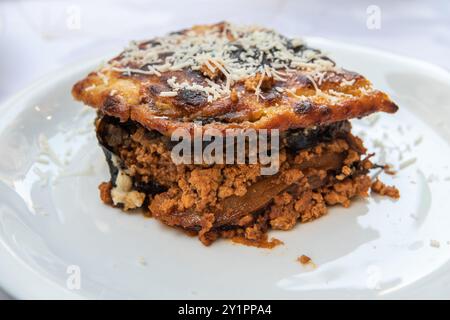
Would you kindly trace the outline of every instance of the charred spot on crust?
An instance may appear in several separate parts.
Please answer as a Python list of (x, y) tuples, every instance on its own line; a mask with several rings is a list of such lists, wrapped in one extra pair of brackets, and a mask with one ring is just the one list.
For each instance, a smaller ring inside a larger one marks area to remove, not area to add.
[(207, 96), (204, 92), (196, 90), (182, 89), (177, 92), (179, 93), (178, 94), (176, 100), (178, 102), (179, 106), (198, 107), (204, 106), (207, 102)]
[(336, 62), (330, 58), (328, 57), (322, 57), (322, 59), (327, 61), (331, 62), (333, 67), (336, 66)]
[(328, 119), (332, 112), (331, 111), (329, 107), (325, 105), (320, 105), (322, 106), (319, 106), (318, 110), (321, 116), (325, 118), (323, 119)]
[[(332, 65), (333, 67), (337, 65), (336, 64), (333, 60), (328, 57), (324, 56), (321, 56), (320, 59), (321, 60), (329, 61)], [(319, 59), (316, 58), (314, 58), (309, 61), (312, 63), (313, 63), (317, 60)], [(320, 53), (320, 51), (317, 52)]]
[(241, 54), (246, 52), (246, 51), (242, 45), (238, 44), (237, 44), (233, 46), (235, 49), (231, 51), (230, 55), (233, 59), (237, 59), (237, 61), (241, 62), (244, 60), (241, 58)]
[(310, 78), (303, 74), (298, 74), (295, 79), (296, 79), (296, 83), (303, 88), (314, 88), (314, 84), (311, 82)]
[(141, 42), (138, 46), (140, 50), (146, 49), (148, 47), (154, 47), (158, 45), (161, 45), (161, 41), (158, 39), (152, 39), (150, 40)]
[(107, 95), (103, 103), (103, 106), (102, 111), (108, 115), (112, 115), (117, 117), (123, 122), (127, 121), (129, 117), (129, 107), (125, 104), (120, 96), (114, 95), (115, 96)]
[(117, 96), (113, 96), (109, 95), (105, 98), (103, 105), (103, 109), (108, 112), (109, 111), (113, 111), (116, 107), (117, 109), (117, 105), (119, 105), (121, 101), (120, 100)]
[(281, 94), (277, 91), (273, 89), (270, 90), (270, 91), (266, 93), (262, 93), (262, 98), (264, 101), (271, 102), (275, 102), (275, 101), (280, 99), (281, 98)]
[(306, 101), (303, 101), (296, 103), (293, 107), (294, 112), (298, 114), (305, 114), (309, 113), (312, 109), (313, 108), (313, 104), (308, 100), (304, 100)]
[(156, 96), (160, 94), (161, 92), (166, 91), (166, 87), (162, 85), (153, 84), (148, 87), (148, 91), (152, 94)]
[(289, 40), (287, 43), (287, 47), (292, 50), (296, 54), (305, 50), (306, 49), (307, 49), (306, 45), (302, 43), (298, 44), (294, 44), (293, 40)]
[(364, 80), (364, 78), (359, 74), (355, 72), (344, 69), (342, 69), (342, 73), (335, 73), (337, 72), (327, 74), (327, 78), (326, 79), (328, 83), (334, 83), (338, 84), (342, 82), (343, 80), (347, 81), (351, 81), (354, 80), (355, 82), (359, 80)]

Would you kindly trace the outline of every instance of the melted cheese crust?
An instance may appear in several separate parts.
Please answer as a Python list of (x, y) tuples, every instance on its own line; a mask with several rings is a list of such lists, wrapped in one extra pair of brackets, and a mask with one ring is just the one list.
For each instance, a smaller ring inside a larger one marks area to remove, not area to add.
[[(149, 130), (156, 130), (168, 136), (176, 129), (182, 127), (194, 129), (194, 121), (202, 121), (204, 129), (213, 128), (222, 131), (231, 128), (279, 129), (304, 128), (365, 116), (378, 111), (394, 113), (398, 108), (385, 93), (373, 89), (371, 83), (361, 75), (338, 67), (318, 50), (307, 47), (302, 41), (289, 39), (270, 30), (255, 27), (240, 29), (226, 23), (198, 26), (160, 38), (133, 44), (118, 56), (74, 85), (72, 95), (78, 100), (97, 109), (102, 113), (119, 118), (123, 121), (131, 120), (138, 122)], [(176, 52), (168, 52), (178, 41), (183, 51), (179, 56)], [(231, 58), (234, 49), (240, 50), (240, 58)], [(207, 52), (198, 59), (198, 52)], [(194, 43), (199, 43), (197, 50)], [(276, 44), (268, 47), (268, 43)]]

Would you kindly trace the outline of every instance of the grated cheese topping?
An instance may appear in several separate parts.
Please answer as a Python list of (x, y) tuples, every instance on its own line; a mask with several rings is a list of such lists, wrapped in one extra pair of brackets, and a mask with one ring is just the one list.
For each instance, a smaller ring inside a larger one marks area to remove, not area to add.
[(180, 90), (193, 90), (200, 91), (206, 94), (209, 102), (231, 95), (231, 86), (235, 83), (251, 77), (260, 76), (258, 84), (254, 93), (259, 97), (262, 84), (265, 78), (272, 78), (278, 81), (285, 81), (293, 71), (302, 70), (312, 81), (318, 93), (322, 92), (318, 89), (316, 82), (321, 84), (327, 71), (334, 71), (338, 70), (333, 62), (323, 55), (319, 50), (311, 49), (300, 39), (290, 39), (272, 30), (254, 26), (238, 27), (228, 23), (224, 23), (205, 29), (194, 29), (179, 33), (174, 33), (145, 42), (131, 42), (119, 57), (109, 62), (107, 67), (114, 71), (121, 72), (126, 75), (139, 74), (160, 76), (164, 72), (188, 69), (201, 72), (206, 76), (219, 74), (221, 77), (210, 76), (200, 83), (194, 83), (186, 81), (180, 82), (175, 76), (166, 81), (172, 90), (161, 92), (160, 96), (171, 97), (176, 96)]

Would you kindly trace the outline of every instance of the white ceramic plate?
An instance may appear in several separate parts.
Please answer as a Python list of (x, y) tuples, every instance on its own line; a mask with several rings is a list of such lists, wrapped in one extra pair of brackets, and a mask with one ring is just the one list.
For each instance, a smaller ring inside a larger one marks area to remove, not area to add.
[[(396, 177), (384, 176), (385, 182), (395, 184), (401, 191), (401, 199), (397, 201), (377, 196), (356, 202), (348, 209), (333, 207), (328, 215), (314, 222), (298, 226), (290, 232), (272, 232), (271, 236), (284, 240), (285, 245), (269, 250), (236, 245), (224, 240), (205, 248), (198, 240), (138, 214), (126, 214), (103, 205), (98, 198), (97, 184), (108, 178), (107, 167), (93, 134), (92, 121), (94, 114), (72, 100), (70, 92), (73, 83), (84, 76), (98, 61), (63, 70), (27, 89), (0, 108), (0, 285), (17, 298), (179, 298), (183, 299), (212, 298), (262, 298), (285, 299), (322, 298), (450, 298), (450, 168), (450, 126), (450, 77), (447, 72), (428, 64), (368, 49), (334, 43), (319, 39), (309, 39), (310, 44), (326, 50), (341, 65), (366, 75), (379, 88), (387, 91), (400, 106), (400, 111), (394, 115), (381, 114), (354, 123), (356, 133), (363, 137), (369, 150), (377, 152), (378, 158), (401, 168)], [(301, 266), (295, 259), (302, 254), (310, 256), (316, 264), (316, 268)], [(80, 289), (73, 288), (73, 276), (80, 269)]]

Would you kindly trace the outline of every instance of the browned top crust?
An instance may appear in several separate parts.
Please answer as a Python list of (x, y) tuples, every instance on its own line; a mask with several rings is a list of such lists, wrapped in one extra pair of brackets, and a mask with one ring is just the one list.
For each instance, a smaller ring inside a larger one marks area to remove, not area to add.
[(225, 23), (197, 26), (148, 41), (134, 42), (118, 56), (74, 85), (72, 93), (76, 99), (122, 121), (133, 120), (147, 128), (156, 130), (166, 135), (181, 127), (192, 129), (195, 121), (202, 121), (204, 129), (213, 128), (223, 131), (228, 128), (280, 129), (303, 128), (331, 123), (357, 117), (362, 117), (378, 111), (394, 113), (398, 108), (385, 93), (373, 89), (371, 83), (359, 74), (336, 67), (334, 62), (317, 50), (310, 48), (300, 40), (287, 38), (271, 30), (255, 27), (238, 27)]

